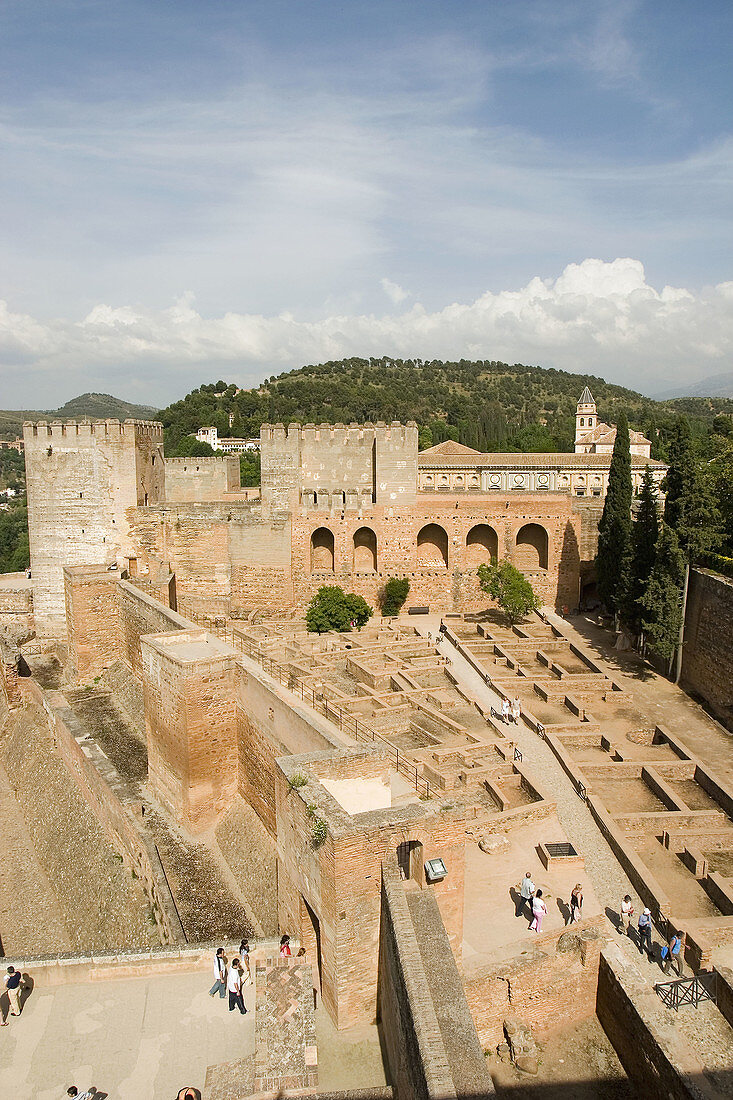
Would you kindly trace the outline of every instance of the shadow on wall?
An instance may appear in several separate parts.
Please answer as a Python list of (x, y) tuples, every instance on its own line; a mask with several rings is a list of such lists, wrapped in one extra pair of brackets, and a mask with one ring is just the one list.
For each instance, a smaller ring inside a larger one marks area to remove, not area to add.
[[(576, 532), (572, 523), (568, 521), (565, 526), (560, 561), (559, 573), (578, 577), (580, 568), (580, 552)], [(580, 594), (578, 590), (569, 606), (571, 610), (575, 610), (578, 606)]]

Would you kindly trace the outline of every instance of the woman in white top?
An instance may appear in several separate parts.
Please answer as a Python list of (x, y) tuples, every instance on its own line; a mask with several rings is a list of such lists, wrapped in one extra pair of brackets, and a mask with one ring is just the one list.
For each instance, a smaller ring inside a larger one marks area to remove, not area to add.
[(546, 906), (542, 897), (542, 889), (537, 889), (532, 902), (533, 919), (529, 929), (541, 933), (543, 919), (547, 912)]
[(521, 703), (519, 697), (515, 697), (511, 706), (511, 713), (512, 719), (515, 724), (519, 723), (521, 716)]
[(632, 900), (630, 896), (626, 895), (621, 904), (621, 926), (619, 932), (628, 936), (630, 935), (630, 926), (634, 911)]

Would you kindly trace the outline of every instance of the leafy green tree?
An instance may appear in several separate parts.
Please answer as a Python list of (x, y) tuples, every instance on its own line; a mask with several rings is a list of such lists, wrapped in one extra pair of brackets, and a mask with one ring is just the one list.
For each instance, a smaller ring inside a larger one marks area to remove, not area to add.
[(498, 565), (495, 560), (489, 565), (483, 562), (478, 568), (477, 573), (481, 589), (497, 602), (512, 624), (519, 622), (530, 612), (539, 609), (540, 601), (526, 577), (505, 558)]
[(353, 629), (352, 622), (360, 629), (365, 624), (374, 612), (361, 596), (351, 593), (346, 593), (340, 586), (321, 586), (313, 597), (306, 612), (306, 622), (309, 631), (320, 633), (331, 631), (345, 632)]
[(11, 505), (7, 510), (0, 511), (0, 573), (17, 572), (27, 569), (30, 563), (27, 518), (27, 509), (25, 504)]
[(618, 614), (625, 587), (631, 549), (631, 519), (632, 487), (629, 432), (626, 414), (622, 412), (618, 419), (616, 437), (609, 472), (609, 481), (602, 515), (599, 525), (598, 551), (596, 561), (598, 592), (608, 611)]
[(684, 558), (675, 532), (664, 522), (659, 532), (654, 565), (641, 601), (641, 627), (652, 650), (661, 657), (671, 663), (678, 644), (682, 620), (681, 593), (684, 574)]
[(246, 487), (259, 486), (261, 478), (261, 461), (259, 452), (242, 452), (240, 455), (240, 477), (241, 485)]
[(398, 615), (408, 595), (410, 587), (408, 578), (390, 578), (385, 585), (381, 597), (381, 611), (384, 616), (389, 616)]
[(639, 504), (632, 524), (631, 543), (631, 552), (622, 607), (624, 619), (635, 632), (639, 632), (642, 610), (641, 599), (646, 589), (655, 561), (659, 527), (658, 505), (653, 477), (649, 465), (645, 469), (639, 497)]

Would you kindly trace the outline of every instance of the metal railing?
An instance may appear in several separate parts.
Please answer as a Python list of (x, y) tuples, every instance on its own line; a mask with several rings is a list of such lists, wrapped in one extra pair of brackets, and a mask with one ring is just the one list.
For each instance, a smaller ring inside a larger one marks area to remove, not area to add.
[(388, 739), (357, 718), (326, 698), (325, 694), (308, 687), (292, 671), (264, 653), (259, 646), (232, 630), (231, 641), (233, 646), (258, 663), (267, 673), (317, 711), (360, 742), (367, 743), (379, 742), (389, 754), (397, 771), (408, 778), (421, 797), (431, 798), (430, 783), (420, 775), (417, 767)]
[(519, 748), (515, 746), (514, 751), (514, 757), (513, 755), (514, 760), (518, 762), (522, 762), (523, 758), (522, 752)]
[(666, 1006), (678, 1011), (681, 1006), (690, 1005), (697, 1008), (701, 1001), (709, 1000), (716, 1004), (716, 974), (712, 971), (704, 971), (691, 978), (682, 978), (671, 982), (657, 983), (655, 989), (660, 998)]
[(587, 790), (585, 786), (582, 782), (578, 780), (577, 785), (577, 792), (582, 801), (587, 801)]

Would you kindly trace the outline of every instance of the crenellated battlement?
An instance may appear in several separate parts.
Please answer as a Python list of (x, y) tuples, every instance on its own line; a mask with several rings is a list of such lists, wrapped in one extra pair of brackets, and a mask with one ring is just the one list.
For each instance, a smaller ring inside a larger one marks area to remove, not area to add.
[(290, 423), (287, 427), (282, 423), (262, 425), (260, 431), (261, 443), (289, 444), (316, 443), (324, 446), (363, 445), (378, 441), (387, 441), (394, 445), (409, 445), (417, 436), (417, 425), (413, 420), (406, 424), (396, 421), (389, 424), (382, 422), (357, 424), (353, 423), (347, 425), (340, 423), (333, 424), (323, 423), (318, 425), (311, 423), (304, 424)]
[(91, 420), (86, 419), (81, 421), (63, 421), (59, 420), (32, 422), (25, 422), (23, 426), (25, 446), (47, 446), (50, 440), (64, 440), (82, 445), (93, 442), (133, 442), (143, 437), (153, 442), (163, 444), (163, 427), (160, 422), (129, 419), (122, 421), (117, 419)]

